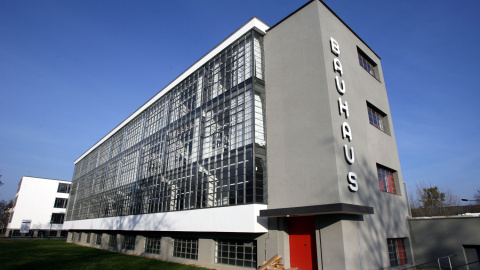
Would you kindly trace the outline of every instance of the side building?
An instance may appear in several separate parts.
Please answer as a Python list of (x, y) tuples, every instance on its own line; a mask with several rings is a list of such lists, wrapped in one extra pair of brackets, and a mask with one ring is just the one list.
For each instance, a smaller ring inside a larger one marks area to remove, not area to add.
[(70, 191), (71, 182), (67, 181), (50, 179), (24, 176), (19, 183), (18, 191), (17, 192), (7, 228), (6, 235), (10, 237), (66, 237), (68, 233), (63, 227), (64, 219)]
[(271, 28), (255, 17), (248, 22), (203, 57), (76, 160), (71, 197), (68, 207), (65, 227), (71, 230), (68, 240), (79, 244), (178, 262), (224, 269), (256, 268), (276, 254), (281, 254), (285, 266), (303, 269), (377, 269), (413, 264), (406, 220), (408, 212), (390, 111), (379, 57), (339, 18), (322, 1), (314, 0), (309, 2)]

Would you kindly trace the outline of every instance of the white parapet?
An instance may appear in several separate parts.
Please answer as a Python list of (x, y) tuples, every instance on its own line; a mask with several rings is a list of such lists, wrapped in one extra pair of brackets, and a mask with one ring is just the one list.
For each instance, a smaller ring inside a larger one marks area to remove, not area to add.
[(259, 211), (267, 208), (267, 206), (262, 204), (251, 204), (249, 205), (244, 205), (188, 210), (158, 213), (101, 218), (70, 221), (65, 222), (63, 228), (67, 230), (117, 230), (140, 231), (163, 231), (208, 232), (260, 233), (267, 233), (267, 219), (263, 217), (259, 217)]

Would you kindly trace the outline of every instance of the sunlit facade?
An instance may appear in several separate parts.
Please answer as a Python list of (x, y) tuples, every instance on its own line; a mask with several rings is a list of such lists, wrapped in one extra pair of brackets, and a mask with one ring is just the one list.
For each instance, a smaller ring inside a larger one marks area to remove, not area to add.
[(412, 258), (406, 218), (408, 214), (405, 193), (381, 64), (379, 56), (321, 1), (312, 0), (272, 27), (254, 17), (199, 60), (76, 160), (65, 226), (69, 231), (68, 242), (159, 259), (220, 269), (256, 268), (279, 253), (286, 268), (311, 269), (381, 269), (412, 264)]
[(263, 36), (253, 29), (235, 41), (143, 111), (104, 142), (87, 154), (75, 164), (72, 195), (75, 202), (69, 205), (67, 220), (73, 220), (143, 214), (265, 202), (263, 169), (265, 157), (264, 102), (262, 43)]
[(71, 186), (71, 182), (67, 181), (35, 177), (23, 176), (18, 185), (18, 189), (10, 215), (6, 233), (6, 237), (24, 237), (35, 238), (66, 237), (69, 231), (63, 229), (63, 225)]

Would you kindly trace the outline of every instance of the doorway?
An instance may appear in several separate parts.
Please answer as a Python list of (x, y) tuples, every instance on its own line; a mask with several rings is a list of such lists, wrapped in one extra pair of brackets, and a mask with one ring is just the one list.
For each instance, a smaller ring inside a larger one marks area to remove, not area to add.
[(315, 228), (315, 218), (312, 216), (307, 216), (303, 217), (299, 217), (289, 218), (289, 232), (290, 254), (290, 259), (291, 267), (296, 267), (302, 270), (317, 270), (317, 260)]

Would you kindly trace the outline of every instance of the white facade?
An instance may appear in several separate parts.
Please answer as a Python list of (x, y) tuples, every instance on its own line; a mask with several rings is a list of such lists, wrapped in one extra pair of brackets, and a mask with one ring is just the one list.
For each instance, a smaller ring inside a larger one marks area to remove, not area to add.
[[(41, 178), (29, 177), (24, 176), (19, 184), (19, 188), (16, 195), (15, 202), (11, 217), (7, 229), (7, 235), (16, 236), (20, 236), (19, 233), (24, 237), (26, 233), (25, 230), (29, 229), (32, 236), (47, 236), (47, 232), (52, 231), (59, 231), (63, 229), (63, 219), (66, 209), (66, 204), (69, 196), (70, 182), (66, 181)], [(68, 189), (58, 193), (60, 184)], [(59, 214), (54, 217), (59, 217), (60, 221), (52, 220), (52, 214)], [(65, 201), (61, 207), (57, 207), (61, 201)], [(60, 236), (60, 232), (55, 235)], [(24, 227), (22, 230), (22, 223)]]
[(66, 230), (115, 230), (140, 231), (165, 231), (180, 232), (185, 231), (208, 232), (253, 233), (266, 233), (268, 220), (263, 217), (259, 217), (260, 210), (267, 209), (266, 205), (254, 204), (250, 205), (241, 205), (228, 207), (203, 209), (182, 211), (123, 216), (105, 218), (87, 219), (76, 221), (67, 221), (63, 227)]

